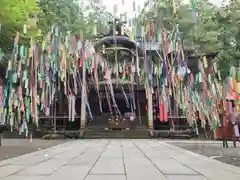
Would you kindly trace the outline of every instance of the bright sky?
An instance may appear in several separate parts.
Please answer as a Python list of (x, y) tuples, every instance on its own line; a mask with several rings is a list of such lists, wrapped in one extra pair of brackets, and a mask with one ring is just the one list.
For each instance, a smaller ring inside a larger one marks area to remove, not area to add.
[[(113, 12), (113, 8), (116, 3), (118, 7), (118, 12), (122, 12), (125, 11), (129, 14), (133, 13), (133, 2), (134, 0), (102, 0), (103, 4), (107, 7), (108, 11)], [(140, 5), (141, 9), (143, 8), (144, 2), (147, 0), (135, 0), (135, 1), (137, 5), (136, 6)], [(122, 1), (124, 1), (124, 6), (122, 6)]]
[[(134, 0), (102, 0), (103, 4), (105, 5), (109, 12), (113, 12), (114, 6), (116, 3), (118, 7), (117, 13), (118, 11), (118, 15), (120, 11), (121, 13), (123, 12), (127, 12), (128, 14), (128, 16), (130, 16), (134, 14), (133, 11), (133, 2)], [(144, 3), (147, 0), (135, 0), (135, 2), (137, 2), (136, 5), (137, 6), (136, 9), (136, 11), (139, 4), (142, 10)], [(124, 6), (122, 6), (122, 1), (124, 1)]]

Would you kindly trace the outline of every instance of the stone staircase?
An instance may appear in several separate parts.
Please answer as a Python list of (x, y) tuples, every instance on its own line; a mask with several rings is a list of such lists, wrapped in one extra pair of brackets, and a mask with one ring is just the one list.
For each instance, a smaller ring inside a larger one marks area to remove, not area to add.
[(164, 130), (154, 130), (153, 132), (153, 136), (156, 138), (160, 138), (175, 139), (190, 139), (194, 137), (193, 132), (192, 130), (180, 130), (176, 131)]
[(146, 127), (138, 127), (134, 129), (124, 130), (110, 130), (103, 127), (91, 126), (89, 126), (88, 129), (86, 129), (83, 135), (83, 139), (99, 139), (103, 138), (110, 139), (146, 139), (150, 138), (150, 134), (148, 128)]

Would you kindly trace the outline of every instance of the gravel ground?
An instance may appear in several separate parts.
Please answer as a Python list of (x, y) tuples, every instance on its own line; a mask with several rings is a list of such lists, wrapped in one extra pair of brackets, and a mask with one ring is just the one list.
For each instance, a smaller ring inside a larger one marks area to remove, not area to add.
[(29, 153), (54, 146), (63, 143), (68, 141), (66, 140), (49, 140), (33, 139), (31, 143), (29, 140), (21, 139), (3, 139), (2, 141), (2, 145), (0, 148), (0, 161), (11, 158), (15, 157)]
[(240, 143), (237, 143), (237, 147), (235, 148), (234, 149), (233, 144), (232, 142), (228, 142), (229, 148), (223, 148), (222, 146), (222, 142), (220, 141), (210, 141), (206, 142), (202, 141), (190, 141), (186, 142), (180, 141), (175, 141), (173, 142), (168, 142), (168, 143), (179, 147), (196, 153), (206, 156), (213, 159), (218, 160), (225, 163), (240, 167)]

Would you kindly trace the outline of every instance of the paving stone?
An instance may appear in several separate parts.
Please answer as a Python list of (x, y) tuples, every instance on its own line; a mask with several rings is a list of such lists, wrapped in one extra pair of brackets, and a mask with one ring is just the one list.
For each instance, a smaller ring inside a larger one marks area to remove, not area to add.
[(222, 168), (224, 170), (231, 172), (236, 173), (240, 175), (240, 168), (239, 167), (227, 164), (221, 162), (216, 160), (213, 160), (215, 164), (213, 165), (215, 165)]
[(112, 148), (114, 147), (108, 148), (106, 149), (101, 156), (101, 157), (112, 158), (122, 158), (122, 154), (121, 147), (117, 146), (117, 147)]
[(3, 166), (14, 163), (15, 161), (16, 163), (16, 159), (11, 158), (13, 159), (9, 159), (1, 161), (0, 162), (0, 167)]
[(173, 174), (184, 174), (182, 175), (191, 174), (199, 174), (195, 171), (194, 171), (186, 166), (172, 159), (168, 159), (166, 158), (164, 159), (152, 159), (152, 161), (162, 173), (166, 175)]
[(126, 176), (124, 175), (88, 175), (86, 179), (84, 180), (126, 180)]
[(18, 174), (27, 175), (49, 175), (56, 171), (67, 163), (66, 161), (63, 161), (51, 159), (47, 161), (46, 161), (35, 166), (28, 167), (28, 168), (18, 173)]
[(88, 165), (93, 166), (99, 158), (101, 155), (104, 149), (104, 147), (100, 147), (102, 148), (92, 149), (87, 149), (84, 153), (80, 155), (75, 157), (75, 158), (68, 162), (69, 165)]
[(19, 171), (24, 169), (25, 168), (24, 166), (16, 165), (7, 165), (0, 167), (0, 178), (3, 178), (13, 174)]
[(222, 163), (168, 144), (162, 141), (150, 140), (77, 140), (66, 144), (53, 147), (23, 156), (7, 160), (0, 162), (0, 179), (9, 180), (64, 180), (68, 179), (75, 180), (126, 180), (155, 180), (215, 180), (240, 180), (240, 168), (228, 165)]
[(68, 162), (68, 165), (76, 165), (74, 166), (79, 165), (88, 165), (93, 166), (96, 162), (99, 156), (89, 156), (84, 155), (77, 157)]
[(55, 156), (54, 158), (57, 159), (62, 159), (62, 160), (64, 159), (69, 160), (67, 159), (72, 159), (80, 155), (85, 152), (88, 148), (85, 146), (81, 146), (83, 147), (73, 147), (73, 149), (71, 149), (66, 153), (61, 153)]
[(49, 157), (41, 156), (36, 156), (32, 157), (25, 157), (24, 159), (17, 161), (11, 164), (16, 165), (22, 165), (29, 166), (36, 165), (49, 160), (50, 159)]
[(152, 165), (152, 164), (149, 160), (144, 157), (145, 158), (136, 156), (133, 158), (128, 158), (124, 157), (124, 162), (125, 166), (129, 167), (133, 167), (137, 165), (144, 165), (142, 166)]
[(126, 173), (124, 171), (123, 161), (122, 158), (109, 158), (101, 157), (95, 165), (91, 171), (90, 174), (118, 174), (122, 174)]
[(87, 177), (87, 175), (91, 168), (91, 166), (71, 166), (65, 165), (67, 166), (64, 166), (58, 170), (56, 171), (45, 179), (43, 180), (68, 180), (66, 179), (75, 180), (83, 180), (86, 175)]
[(125, 165), (126, 169), (127, 179), (130, 180), (163, 180), (167, 180), (163, 174), (159, 171), (158, 170), (157, 168), (152, 165), (141, 165), (129, 166)]
[(235, 173), (224, 170), (220, 167), (216, 166), (209, 166), (206, 164), (207, 165), (202, 164), (204, 165), (189, 165), (191, 168), (200, 173), (209, 179), (214, 180), (224, 180), (228, 179), (231, 180), (235, 180), (240, 179), (240, 175)]
[(206, 162), (211, 164), (213, 163), (212, 161), (208, 161), (209, 159), (207, 157), (201, 158), (193, 156), (191, 156), (184, 154), (179, 154), (176, 156), (170, 156), (170, 157), (183, 164), (188, 165), (197, 164), (201, 164), (206, 163)]
[(130, 159), (138, 157), (140, 158), (144, 158), (145, 160), (145, 155), (141, 153), (138, 149), (134, 148), (124, 148), (126, 147), (122, 148), (122, 149), (124, 156), (125, 159), (129, 159), (130, 157)]
[(15, 175), (12, 175), (10, 176), (7, 177), (3, 179), (5, 180), (43, 180), (47, 177), (45, 176), (29, 176)]
[(203, 176), (199, 175), (168, 175), (166, 176), (168, 180), (209, 180)]

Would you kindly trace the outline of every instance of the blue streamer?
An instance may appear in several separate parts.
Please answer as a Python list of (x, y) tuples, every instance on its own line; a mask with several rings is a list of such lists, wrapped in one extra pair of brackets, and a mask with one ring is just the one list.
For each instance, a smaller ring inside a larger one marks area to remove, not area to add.
[(131, 95), (129, 98), (130, 102), (130, 105), (132, 113), (133, 113), (133, 106), (132, 101), (133, 103)]
[[(84, 98), (84, 103), (86, 104), (89, 115), (91, 120), (93, 120), (93, 118), (90, 107), (89, 103), (85, 95)], [(80, 89), (80, 95), (82, 93)]]

